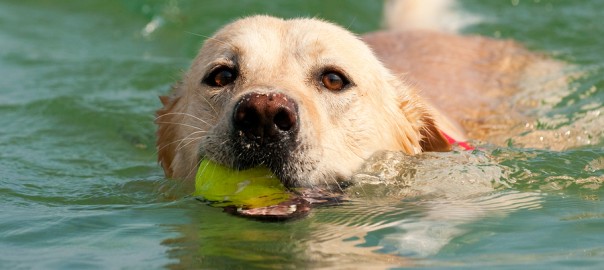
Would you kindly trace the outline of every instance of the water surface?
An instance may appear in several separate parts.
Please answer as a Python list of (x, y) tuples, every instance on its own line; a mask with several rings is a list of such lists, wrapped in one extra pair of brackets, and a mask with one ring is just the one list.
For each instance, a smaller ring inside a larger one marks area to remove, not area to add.
[[(516, 268), (556, 269), (582, 267), (596, 269), (604, 268), (604, 143), (602, 139), (604, 89), (604, 25), (600, 22), (604, 3), (598, 0), (573, 1), (461, 1), (463, 11), (478, 15), (480, 22), (465, 28), (464, 32), (519, 40), (534, 50), (568, 63), (580, 71), (564, 91), (543, 95), (533, 121), (525, 124), (523, 134), (508, 139), (505, 145), (483, 145), (480, 151), (469, 153), (428, 154), (414, 158), (400, 157), (398, 153), (383, 153), (376, 161), (395, 168), (400, 160), (409, 164), (390, 176), (368, 169), (358, 175), (368, 183), (354, 193), (353, 200), (337, 207), (318, 208), (306, 219), (283, 223), (264, 223), (234, 217), (200, 203), (163, 177), (155, 158), (153, 112), (160, 105), (157, 96), (165, 93), (187, 67), (204, 39), (224, 23), (248, 14), (264, 13), (287, 17), (316, 16), (332, 20), (359, 34), (380, 28), (381, 4), (377, 1), (324, 2), (320, 1), (201, 1), (183, 0), (157, 1), (75, 1), (5, 0), (0, 3), (0, 187), (0, 269), (72, 269), (101, 268), (117, 269), (200, 268), (220, 269), (285, 268), (401, 268), (405, 267)], [(370, 181), (380, 176), (396, 180), (397, 189)], [(525, 143), (540, 140), (557, 139), (546, 147), (526, 148)], [(409, 189), (405, 181), (414, 181), (417, 190)]]

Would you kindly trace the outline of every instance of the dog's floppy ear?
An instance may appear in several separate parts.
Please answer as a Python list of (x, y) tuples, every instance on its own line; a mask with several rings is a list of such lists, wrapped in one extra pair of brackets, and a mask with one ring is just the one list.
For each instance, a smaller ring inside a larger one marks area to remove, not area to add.
[(180, 100), (179, 96), (174, 95), (174, 93), (180, 86), (180, 82), (172, 87), (172, 96), (160, 96), (160, 101), (164, 104), (162, 108), (156, 111), (156, 117), (155, 122), (158, 126), (157, 133), (157, 138), (156, 145), (158, 153), (158, 161), (164, 170), (165, 176), (169, 178), (172, 178), (174, 174), (172, 163), (175, 157), (178, 138), (177, 129), (175, 126), (178, 122), (179, 113), (175, 113)]
[[(422, 152), (430, 151), (435, 152), (444, 152), (449, 151), (453, 148), (451, 144), (441, 131), (437, 123), (435, 115), (439, 113), (435, 110), (418, 95), (417, 90), (412, 86), (408, 86), (400, 81), (396, 81), (392, 84), (397, 85), (396, 89), (404, 89), (399, 94), (399, 107), (405, 117), (409, 121), (405, 124), (411, 127), (416, 136), (410, 136), (414, 139), (407, 140), (412, 144), (421, 149)], [(419, 151), (406, 151), (409, 153), (416, 153)], [(405, 130), (404, 128), (398, 130)]]
[(441, 131), (436, 124), (434, 119), (430, 116), (424, 116), (422, 120), (423, 120), (424, 126), (420, 129), (420, 133), (422, 137), (420, 144), (422, 151), (441, 152), (451, 151), (452, 147), (448, 139), (443, 135)]

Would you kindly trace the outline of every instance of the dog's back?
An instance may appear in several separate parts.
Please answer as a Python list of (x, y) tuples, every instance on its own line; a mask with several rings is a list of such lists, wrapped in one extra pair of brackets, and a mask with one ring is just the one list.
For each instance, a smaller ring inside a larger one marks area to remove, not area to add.
[[(492, 141), (493, 137), (503, 132), (509, 133), (510, 127), (527, 120), (514, 102), (512, 96), (519, 93), (527, 82), (542, 78), (544, 74), (535, 74), (531, 67), (536, 65), (560, 72), (562, 64), (530, 51), (515, 41), (509, 40), (499, 40), (485, 37), (454, 34), (466, 26), (481, 21), (479, 17), (456, 10), (455, 1), (448, 0), (423, 1), (419, 0), (389, 0), (385, 2), (384, 16), (385, 30), (364, 35), (363, 40), (367, 43), (386, 66), (408, 83), (415, 85), (424, 99), (440, 112), (437, 116), (447, 116), (442, 122), (459, 124), (451, 128), (458, 138), (468, 138)], [(567, 85), (565, 80), (559, 84)]]

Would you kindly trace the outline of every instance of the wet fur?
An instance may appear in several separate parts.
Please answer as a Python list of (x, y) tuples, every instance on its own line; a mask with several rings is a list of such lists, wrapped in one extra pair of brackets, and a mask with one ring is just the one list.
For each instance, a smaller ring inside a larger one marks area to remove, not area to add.
[[(236, 161), (242, 153), (234, 152), (228, 137), (231, 127), (229, 122), (234, 104), (241, 96), (252, 91), (263, 93), (274, 91), (285, 93), (296, 100), (299, 105), (301, 126), (298, 145), (288, 155), (264, 164), (273, 170), (288, 186), (308, 186), (334, 183), (346, 179), (373, 153), (379, 150), (394, 150), (413, 155), (425, 151), (448, 151), (452, 147), (443, 136), (441, 130), (460, 140), (466, 139), (465, 132), (478, 133), (479, 125), (467, 124), (473, 116), (491, 115), (501, 108), (493, 105), (510, 91), (514, 91), (518, 75), (535, 57), (513, 42), (429, 32), (385, 32), (369, 34), (360, 39), (339, 26), (315, 19), (300, 19), (284, 20), (267, 16), (256, 16), (239, 20), (226, 26), (206, 41), (182, 81), (175, 86), (170, 96), (160, 97), (164, 107), (157, 111), (158, 136), (157, 143), (159, 160), (168, 178), (192, 180), (202, 157), (230, 166), (236, 166)], [(241, 67), (240, 76), (233, 86), (223, 89), (214, 89), (199, 83), (211, 67), (219, 63)], [(352, 88), (334, 94), (317, 84), (315, 75), (324, 67), (334, 67), (344, 72), (353, 82)], [(430, 104), (423, 97), (431, 99)]]

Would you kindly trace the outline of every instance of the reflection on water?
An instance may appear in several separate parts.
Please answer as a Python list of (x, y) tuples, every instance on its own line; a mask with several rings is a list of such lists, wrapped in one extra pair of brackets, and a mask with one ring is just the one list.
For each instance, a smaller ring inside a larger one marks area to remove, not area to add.
[(381, 268), (418, 264), (417, 260), (436, 253), (451, 242), (453, 238), (461, 236), (469, 230), (463, 226), (487, 217), (497, 218), (509, 211), (539, 206), (539, 197), (534, 194), (522, 196), (511, 194), (510, 196), (502, 195), (492, 201), (483, 199), (476, 203), (470, 200), (453, 205), (449, 201), (429, 202), (402, 202), (397, 205), (379, 204), (358, 201), (337, 207), (317, 209), (311, 217), (291, 223), (262, 223), (229, 216), (216, 209), (203, 206), (196, 210), (191, 209), (192, 217), (191, 223), (180, 225), (177, 229), (183, 237), (163, 242), (171, 248), (170, 255), (180, 262), (172, 268), (207, 267), (236, 267), (248, 266), (278, 268), (284, 265), (291, 267), (340, 267), (344, 268), (366, 266)]
[(541, 194), (535, 193), (504, 192), (479, 197), (460, 200), (443, 200), (439, 199), (422, 202), (423, 214), (420, 218), (400, 221), (396, 226), (399, 232), (386, 235), (380, 244), (402, 256), (424, 257), (436, 254), (454, 238), (460, 236), (468, 231), (463, 225), (480, 221), (480, 219), (500, 217), (514, 211), (523, 209), (527, 210), (540, 208)]

